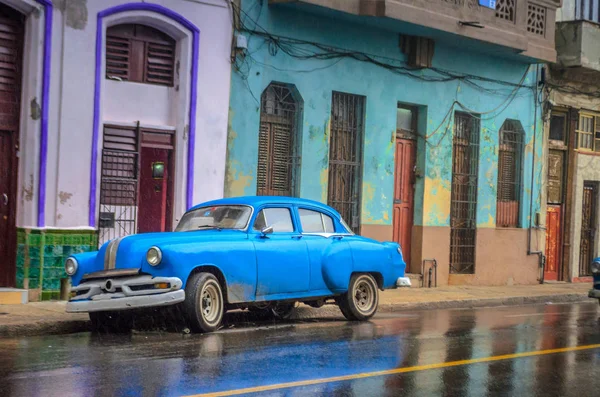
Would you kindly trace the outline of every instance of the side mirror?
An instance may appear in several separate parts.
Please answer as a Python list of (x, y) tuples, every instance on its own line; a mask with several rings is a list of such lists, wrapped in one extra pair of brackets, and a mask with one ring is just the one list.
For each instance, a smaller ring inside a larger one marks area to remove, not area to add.
[(266, 235), (273, 233), (273, 226), (267, 226), (261, 230), (261, 237), (266, 237)]

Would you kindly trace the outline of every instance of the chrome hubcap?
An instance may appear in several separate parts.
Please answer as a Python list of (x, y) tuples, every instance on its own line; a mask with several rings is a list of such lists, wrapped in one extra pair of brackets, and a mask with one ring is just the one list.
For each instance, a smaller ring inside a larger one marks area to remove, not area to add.
[(220, 304), (221, 304), (218, 290), (216, 286), (212, 284), (208, 284), (203, 287), (201, 298), (201, 307), (202, 315), (204, 319), (207, 323), (213, 323), (218, 318), (220, 310)]
[(374, 293), (372, 285), (366, 281), (360, 281), (356, 284), (353, 295), (355, 303), (357, 307), (360, 311), (367, 312), (371, 310), (374, 302)]

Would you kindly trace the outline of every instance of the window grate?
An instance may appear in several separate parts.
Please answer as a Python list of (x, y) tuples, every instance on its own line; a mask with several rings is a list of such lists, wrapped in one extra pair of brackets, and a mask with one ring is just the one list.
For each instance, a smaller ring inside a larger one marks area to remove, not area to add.
[(100, 191), (99, 242), (100, 246), (106, 242), (115, 238), (136, 233), (139, 172), (139, 128), (130, 128), (105, 126), (102, 156), (101, 187)]
[(350, 225), (351, 229), (358, 234), (360, 227), (361, 179), (362, 170), (363, 132), (365, 97), (337, 92), (333, 92), (330, 127), (328, 203), (331, 207), (335, 208)]
[(546, 7), (540, 6), (532, 3), (528, 3), (527, 24), (527, 30), (528, 32), (536, 35), (545, 36), (546, 20)]
[(451, 230), (450, 255), (450, 272), (457, 274), (474, 274), (475, 268), (476, 226), (477, 192), (478, 187), (479, 147), (480, 119), (472, 115), (456, 111), (455, 116), (453, 146), (453, 167), (450, 222)]
[(515, 23), (516, 19), (516, 0), (498, 0), (496, 3), (496, 17), (503, 20)]
[(300, 160), (298, 147), (300, 140), (297, 134), (298, 128), (299, 102), (295, 99), (290, 87), (282, 84), (272, 83), (263, 93), (261, 100), (261, 109), (259, 139), (259, 147), (257, 171), (257, 195), (290, 196), (297, 195), (296, 186)]
[(499, 132), (498, 178), (497, 197), (497, 227), (518, 227), (519, 223), (520, 198), (523, 140), (524, 131), (520, 122), (516, 120), (506, 120)]
[(593, 182), (585, 182), (584, 186), (582, 204), (582, 220), (580, 246), (579, 269), (579, 277), (591, 276), (591, 270), (590, 268), (591, 262), (594, 258), (595, 249), (594, 249), (596, 225), (597, 192), (598, 190), (597, 184)]

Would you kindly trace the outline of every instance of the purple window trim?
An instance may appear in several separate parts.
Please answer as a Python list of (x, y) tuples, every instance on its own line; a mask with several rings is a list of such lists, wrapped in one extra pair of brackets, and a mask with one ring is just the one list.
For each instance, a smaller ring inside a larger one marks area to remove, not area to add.
[(39, 167), (38, 196), (38, 212), (37, 221), (38, 227), (45, 227), (45, 210), (46, 188), (47, 152), (48, 128), (49, 96), (51, 69), (52, 30), (53, 14), (53, 4), (48, 0), (35, 0), (44, 7), (45, 18), (43, 59), (42, 94), (42, 108), (40, 138), (40, 162)]
[(97, 157), (100, 122), (100, 89), (102, 82), (101, 72), (102, 68), (103, 30), (103, 19), (114, 14), (130, 11), (147, 11), (159, 13), (179, 23), (192, 33), (192, 55), (189, 121), (187, 168), (186, 205), (189, 209), (193, 203), (194, 152), (195, 146), (196, 114), (197, 98), (199, 41), (200, 31), (196, 26), (183, 16), (167, 8), (157, 4), (143, 3), (128, 3), (106, 9), (97, 13), (96, 49), (94, 99), (94, 109), (93, 124), (91, 169), (90, 173), (89, 222), (90, 227), (96, 227), (96, 200), (97, 178)]

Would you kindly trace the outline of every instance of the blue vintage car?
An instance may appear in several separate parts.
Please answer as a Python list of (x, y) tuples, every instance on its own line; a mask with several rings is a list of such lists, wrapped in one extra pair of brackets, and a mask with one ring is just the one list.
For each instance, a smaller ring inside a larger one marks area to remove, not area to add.
[(405, 264), (400, 246), (396, 243), (375, 241), (354, 234), (334, 209), (314, 201), (287, 197), (241, 197), (216, 200), (198, 205), (184, 214), (174, 232), (139, 234), (116, 239), (104, 244), (99, 251), (74, 255), (66, 260), (65, 269), (72, 282), (71, 298), (67, 305), (67, 312), (88, 312), (94, 326), (112, 325), (116, 328), (130, 327), (132, 309), (166, 306), (179, 304), (191, 329), (197, 332), (209, 332), (218, 329), (227, 310), (247, 309), (285, 318), (290, 315), (298, 301), (317, 308), (327, 304), (337, 304), (348, 320), (366, 320), (376, 314), (379, 290), (411, 285), (405, 275)]
[(598, 299), (600, 305), (600, 257), (594, 259), (590, 267), (593, 278), (593, 286), (588, 295), (591, 299), (592, 298)]

